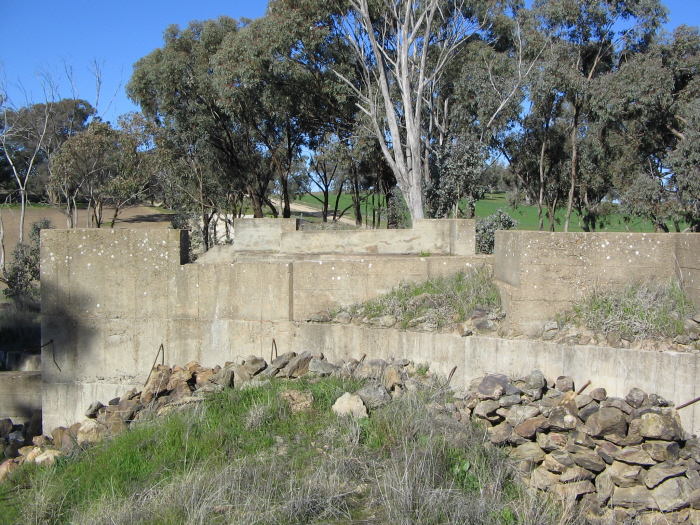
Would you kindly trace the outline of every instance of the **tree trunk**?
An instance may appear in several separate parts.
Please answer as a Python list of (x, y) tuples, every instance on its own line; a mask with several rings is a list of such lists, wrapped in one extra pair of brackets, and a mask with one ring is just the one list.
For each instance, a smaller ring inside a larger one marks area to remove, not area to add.
[(18, 240), (21, 244), (23, 242), (24, 234), (24, 225), (26, 213), (26, 209), (27, 195), (26, 188), (23, 187), (20, 189), (21, 207), (19, 226), (19, 236)]
[(580, 111), (579, 105), (575, 105), (574, 114), (572, 136), (571, 176), (571, 184), (568, 197), (567, 210), (566, 214), (564, 231), (569, 232), (570, 218), (572, 212), (577, 178), (577, 169), (578, 145), (577, 141), (578, 129), (578, 122)]

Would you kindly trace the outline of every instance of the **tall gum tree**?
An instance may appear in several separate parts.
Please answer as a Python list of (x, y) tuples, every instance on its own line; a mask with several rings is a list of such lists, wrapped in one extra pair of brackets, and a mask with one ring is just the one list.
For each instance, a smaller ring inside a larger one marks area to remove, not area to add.
[[(494, 1), (488, 0), (473, 2), (430, 0), (388, 2), (383, 0), (350, 0), (343, 25), (360, 67), (360, 85), (355, 90), (359, 108), (370, 120), (372, 129), (393, 172), (413, 218), (418, 219), (425, 217), (423, 186), (429, 175), (435, 137), (445, 132), (449, 116), (449, 97), (439, 95), (447, 82), (445, 75), (450, 64), (468, 41), (488, 37), (492, 24), (507, 10), (519, 10), (522, 2)], [(506, 107), (519, 90), (517, 84), (498, 94), (501, 99), (490, 116), (485, 116), (481, 123), (482, 128), (487, 128)], [(522, 60), (522, 53), (515, 59)]]
[(658, 0), (535, 0), (533, 9), (539, 21), (542, 32), (550, 38), (550, 45), (547, 55), (553, 66), (551, 70), (557, 86), (565, 100), (564, 109), (568, 111), (569, 129), (569, 185), (564, 230), (568, 232), (577, 189), (580, 184), (580, 145), (590, 113), (590, 107), (593, 84), (598, 77), (612, 70), (622, 51), (633, 51), (644, 46), (665, 20), (666, 10)]

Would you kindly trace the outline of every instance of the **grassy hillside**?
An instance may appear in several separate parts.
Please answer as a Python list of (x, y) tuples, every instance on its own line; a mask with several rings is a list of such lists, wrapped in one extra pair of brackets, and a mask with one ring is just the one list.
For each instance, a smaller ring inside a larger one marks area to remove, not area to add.
[[(122, 434), (85, 450), (76, 449), (53, 467), (28, 466), (12, 472), (8, 481), (0, 485), (0, 522), (6, 524), (212, 524), (298, 524), (307, 523), (424, 524), (457, 523), (545, 525), (575, 523), (574, 519), (550, 499), (526, 489), (515, 466), (501, 450), (488, 444), (485, 429), (469, 422), (461, 423), (436, 408), (451, 399), (443, 382), (423, 376), (420, 385), (361, 420), (336, 416), (330, 409), (338, 397), (363, 385), (359, 380), (326, 379), (285, 381), (279, 380), (241, 390), (227, 389), (187, 408), (161, 417), (146, 417)], [(312, 395), (311, 407), (296, 411), (279, 395), (290, 390)]]

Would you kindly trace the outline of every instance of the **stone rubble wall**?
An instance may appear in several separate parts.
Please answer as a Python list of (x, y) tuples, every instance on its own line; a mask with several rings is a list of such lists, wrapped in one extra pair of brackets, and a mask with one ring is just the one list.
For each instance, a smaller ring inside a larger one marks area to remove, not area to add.
[[(636, 518), (651, 523), (695, 523), (700, 509), (700, 440), (683, 429), (679, 415), (671, 402), (660, 395), (633, 388), (623, 397), (610, 396), (605, 388), (577, 384), (571, 376), (546, 377), (539, 369), (524, 375), (487, 374), (470, 380), (445, 399), (427, 405), (433, 417), (484, 425), (489, 443), (507, 449), (525, 481), (534, 489), (550, 493), (563, 500), (583, 502), (581, 509), (590, 523), (624, 522)], [(373, 417), (373, 411), (412, 391), (427, 387), (435, 378), (432, 366), (421, 368), (407, 358), (367, 359), (330, 359), (321, 352), (286, 352), (268, 361), (254, 354), (239, 358), (222, 366), (206, 367), (193, 360), (182, 366), (155, 365), (144, 385), (113, 399), (93, 400), (82, 417), (72, 425), (53, 428), (48, 436), (42, 436), (35, 418), (22, 429), (0, 419), (0, 436), (10, 457), (0, 465), (0, 482), (8, 472), (26, 463), (50, 462), (74, 448), (94, 445), (106, 436), (117, 434), (146, 414), (159, 416), (205, 400), (207, 394), (229, 388), (263, 387), (272, 377), (290, 381), (302, 377), (309, 380), (329, 376), (364, 380), (364, 384), (355, 392), (345, 392), (331, 408), (337, 415), (360, 418)], [(280, 394), (292, 412), (310, 410), (314, 398), (308, 393), (286, 388)], [(444, 379), (438, 379), (444, 390)]]

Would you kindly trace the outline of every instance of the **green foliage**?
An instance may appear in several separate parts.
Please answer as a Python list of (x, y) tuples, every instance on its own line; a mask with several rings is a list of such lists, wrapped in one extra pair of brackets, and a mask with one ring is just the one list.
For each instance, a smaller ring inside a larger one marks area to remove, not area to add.
[(495, 230), (507, 230), (517, 228), (518, 222), (500, 208), (495, 213), (477, 221), (476, 230), (477, 251), (480, 253), (490, 254), (494, 252), (495, 236)]
[(421, 319), (425, 322), (433, 322), (437, 327), (467, 319), (474, 308), (484, 308), (496, 314), (500, 308), (500, 295), (489, 270), (485, 268), (478, 268), (465, 273), (461, 272), (449, 277), (440, 277), (418, 284), (404, 282), (387, 293), (370, 301), (352, 306), (349, 310), (354, 317), (375, 317), (391, 315), (396, 317), (399, 325), (404, 328), (410, 326), (412, 321)]
[[(426, 199), (429, 204), (429, 216), (436, 218), (451, 217), (458, 218), (462, 217), (473, 218), (475, 203), (484, 197), (486, 187), (481, 180), (481, 176), (484, 170), (484, 151), (477, 138), (469, 136), (460, 136), (442, 147), (432, 170), (430, 182), (425, 189)], [(460, 205), (463, 201), (466, 205), (463, 209)]]
[(13, 250), (12, 259), (3, 272), (3, 282), (8, 286), (3, 292), (5, 296), (18, 301), (30, 301), (38, 299), (38, 289), (35, 285), (40, 276), (40, 229), (48, 229), (56, 227), (51, 219), (46, 218), (35, 222), (31, 226), (29, 243), (18, 242)]
[(683, 318), (694, 310), (694, 306), (677, 282), (660, 283), (652, 281), (639, 282), (631, 281), (618, 290), (598, 291), (583, 299), (574, 306), (574, 313), (588, 328), (606, 333), (613, 331), (625, 332), (638, 338), (653, 337), (671, 337), (684, 333)]

